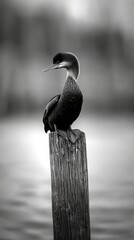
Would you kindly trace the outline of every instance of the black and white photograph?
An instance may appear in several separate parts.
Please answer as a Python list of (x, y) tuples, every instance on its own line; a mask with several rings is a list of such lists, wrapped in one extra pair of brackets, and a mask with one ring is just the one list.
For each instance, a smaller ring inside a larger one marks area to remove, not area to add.
[(0, 0), (0, 240), (134, 240), (134, 0), (70, 0), (66, 1), (58, 0)]

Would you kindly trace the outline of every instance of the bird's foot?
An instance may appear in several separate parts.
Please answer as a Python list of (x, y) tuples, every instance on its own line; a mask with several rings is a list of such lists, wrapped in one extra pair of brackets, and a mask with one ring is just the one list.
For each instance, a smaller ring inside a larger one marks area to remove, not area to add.
[(73, 144), (79, 139), (81, 135), (81, 131), (77, 129), (73, 129), (69, 128), (71, 129), (67, 130), (67, 136), (68, 140), (72, 142)]
[(56, 134), (57, 134), (66, 139), (67, 141), (67, 132), (63, 130), (58, 129), (54, 123), (54, 127)]
[(76, 129), (72, 129), (70, 128), (66, 131), (58, 129), (56, 128), (58, 127), (54, 126), (55, 128), (55, 132), (59, 135), (65, 139), (70, 141), (70, 142), (74, 144), (80, 137), (82, 132), (80, 130)]
[(67, 133), (66, 131), (62, 130), (56, 129), (56, 133), (67, 140), (68, 140)]

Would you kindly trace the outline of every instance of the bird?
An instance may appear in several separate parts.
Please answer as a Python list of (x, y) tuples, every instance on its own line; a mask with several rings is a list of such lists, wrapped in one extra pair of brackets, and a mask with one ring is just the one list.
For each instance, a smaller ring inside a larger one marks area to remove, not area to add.
[(53, 97), (48, 103), (45, 108), (43, 117), (44, 129), (47, 134), (48, 131), (52, 132), (56, 131), (57, 133), (68, 140), (69, 140), (73, 143), (80, 137), (81, 131), (77, 129), (71, 129), (71, 126), (73, 122), (77, 119), (81, 111), (83, 102), (83, 95), (81, 90), (77, 82), (79, 75), (80, 70), (80, 66), (78, 58), (73, 53), (67, 52), (58, 52), (53, 58), (53, 64), (45, 69), (43, 69), (43, 72), (46, 72), (55, 69), (65, 68), (67, 70), (67, 74), (65, 82), (63, 89), (61, 93)]

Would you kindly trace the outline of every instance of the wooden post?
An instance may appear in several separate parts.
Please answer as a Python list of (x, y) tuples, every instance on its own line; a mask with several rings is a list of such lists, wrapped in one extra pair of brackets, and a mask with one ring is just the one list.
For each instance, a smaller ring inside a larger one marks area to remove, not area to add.
[(74, 144), (64, 138), (55, 132), (49, 133), (50, 153), (51, 176), (52, 188), (52, 200), (53, 222), (54, 236), (54, 240), (90, 240), (90, 230), (89, 207), (88, 177), (87, 165), (86, 148), (85, 135), (82, 131), (80, 137)]

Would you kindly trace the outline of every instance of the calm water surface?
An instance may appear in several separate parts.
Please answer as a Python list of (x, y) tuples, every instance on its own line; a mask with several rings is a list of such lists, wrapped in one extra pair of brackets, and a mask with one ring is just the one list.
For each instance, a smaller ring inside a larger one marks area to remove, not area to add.
[[(0, 240), (53, 240), (52, 227), (51, 196), (51, 187), (48, 142), (48, 135), (44, 134), (42, 122), (42, 115), (38, 115), (13, 117), (5, 119), (1, 119), (0, 124)], [(133, 145), (134, 141), (134, 117), (122, 116), (105, 116), (89, 115), (75, 123), (75, 128), (79, 128), (86, 133), (89, 175), (90, 199), (90, 211), (92, 240), (134, 240), (134, 149)]]

